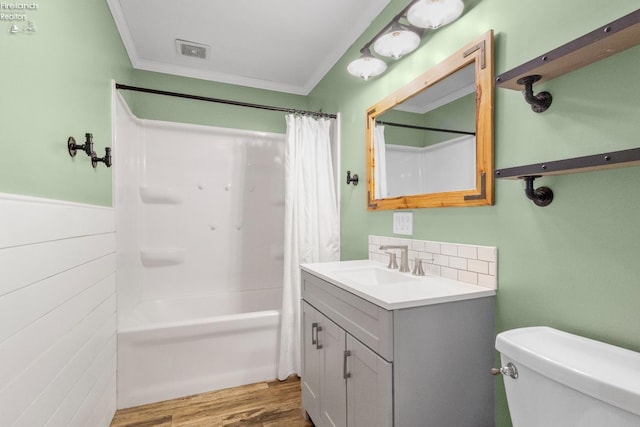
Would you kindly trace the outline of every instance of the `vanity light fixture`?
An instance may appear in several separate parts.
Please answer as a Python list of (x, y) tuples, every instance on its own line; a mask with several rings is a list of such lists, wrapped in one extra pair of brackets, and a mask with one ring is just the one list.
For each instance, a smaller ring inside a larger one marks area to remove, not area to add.
[(424, 33), (425, 29), (436, 29), (453, 21), (461, 15), (464, 8), (463, 0), (413, 0), (361, 49), (361, 57), (353, 61), (348, 65), (347, 70), (351, 75), (367, 80), (372, 77), (382, 74), (387, 68), (386, 64), (380, 59), (373, 56), (371, 52), (371, 45), (377, 55), (398, 59), (412, 52), (419, 46), (421, 38)]

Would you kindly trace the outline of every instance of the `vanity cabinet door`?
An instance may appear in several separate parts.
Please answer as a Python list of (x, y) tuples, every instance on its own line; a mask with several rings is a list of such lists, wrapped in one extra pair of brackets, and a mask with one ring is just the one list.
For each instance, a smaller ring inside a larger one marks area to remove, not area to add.
[(333, 322), (318, 312), (317, 314), (322, 317), (321, 323), (322, 327), (319, 336), (319, 341), (322, 348), (321, 387), (321, 397), (320, 401), (321, 415), (321, 419), (324, 425), (334, 427), (346, 427), (347, 421), (346, 383), (345, 372), (345, 346), (346, 332)]
[(320, 418), (320, 387), (321, 349), (318, 348), (317, 340), (318, 328), (318, 318), (321, 316), (319, 312), (305, 302), (302, 302), (302, 376), (301, 380), (302, 396), (302, 406), (312, 420), (317, 422)]
[(302, 306), (302, 322), (303, 326), (302, 337), (302, 406), (317, 427), (323, 426), (332, 427), (346, 427), (347, 423), (346, 408), (346, 382), (344, 375), (346, 332), (310, 305), (303, 301)]
[(383, 427), (392, 426), (393, 421), (392, 376), (392, 363), (386, 361), (380, 357), (353, 337), (347, 335), (347, 388), (347, 410), (349, 427)]

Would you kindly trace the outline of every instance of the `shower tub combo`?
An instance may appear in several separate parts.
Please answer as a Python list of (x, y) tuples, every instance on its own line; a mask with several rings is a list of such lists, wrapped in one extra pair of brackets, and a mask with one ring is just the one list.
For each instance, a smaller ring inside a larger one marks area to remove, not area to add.
[(118, 93), (114, 95), (114, 179), (117, 238), (118, 334), (118, 407), (123, 408), (276, 378), (283, 271), (284, 205), (284, 135), (144, 120), (134, 117)]
[(222, 295), (157, 300), (140, 303), (127, 321), (128, 326), (118, 332), (118, 358), (119, 400), (121, 407), (129, 407), (207, 391), (220, 389), (275, 378), (279, 336), (281, 293), (272, 291), (252, 291)]

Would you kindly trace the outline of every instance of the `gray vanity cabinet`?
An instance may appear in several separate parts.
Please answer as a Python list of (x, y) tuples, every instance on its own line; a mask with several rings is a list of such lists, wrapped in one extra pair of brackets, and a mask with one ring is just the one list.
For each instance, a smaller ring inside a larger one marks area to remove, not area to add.
[(494, 395), (493, 378), (489, 373), (493, 363), (493, 297), (485, 297), (391, 310), (387, 310), (310, 273), (302, 271), (302, 407), (316, 426), (378, 427), (494, 427)]

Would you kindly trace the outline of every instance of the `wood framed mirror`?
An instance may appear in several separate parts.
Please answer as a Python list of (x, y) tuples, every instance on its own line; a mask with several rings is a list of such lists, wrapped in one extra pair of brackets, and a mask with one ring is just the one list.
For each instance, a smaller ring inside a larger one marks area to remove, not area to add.
[(488, 31), (412, 81), (367, 109), (366, 126), (367, 172), (367, 210), (384, 210), (441, 207), (492, 205), (494, 200), (493, 171), (493, 106), (494, 98), (493, 31)]

